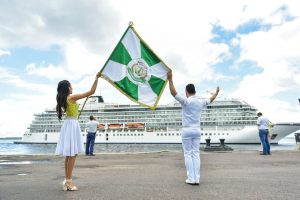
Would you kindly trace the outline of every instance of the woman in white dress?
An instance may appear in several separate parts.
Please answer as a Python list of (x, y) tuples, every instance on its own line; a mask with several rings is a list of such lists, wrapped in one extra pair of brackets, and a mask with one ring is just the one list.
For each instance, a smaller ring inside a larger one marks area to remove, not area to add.
[(60, 121), (64, 112), (66, 116), (60, 132), (59, 141), (58, 141), (55, 154), (65, 156), (65, 178), (63, 182), (63, 190), (71, 191), (78, 190), (76, 186), (73, 183), (72, 178), (72, 174), (77, 154), (81, 152), (84, 152), (83, 143), (81, 136), (81, 131), (80, 126), (77, 120), (78, 114), (78, 105), (76, 101), (94, 94), (97, 87), (98, 78), (101, 76), (100, 72), (96, 74), (96, 79), (90, 90), (84, 93), (78, 94), (72, 94), (73, 89), (69, 81), (65, 80), (58, 82), (56, 101), (57, 100), (56, 112)]

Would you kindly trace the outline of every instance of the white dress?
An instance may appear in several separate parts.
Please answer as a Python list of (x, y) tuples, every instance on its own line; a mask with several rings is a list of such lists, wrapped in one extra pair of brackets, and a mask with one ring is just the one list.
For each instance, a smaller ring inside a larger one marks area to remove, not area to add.
[(82, 142), (81, 131), (80, 126), (77, 119), (78, 113), (78, 104), (74, 103), (72, 103), (67, 100), (67, 111), (66, 109), (67, 116), (61, 128), (60, 134), (55, 153), (57, 155), (70, 156), (74, 156), (81, 152), (84, 152), (83, 141)]

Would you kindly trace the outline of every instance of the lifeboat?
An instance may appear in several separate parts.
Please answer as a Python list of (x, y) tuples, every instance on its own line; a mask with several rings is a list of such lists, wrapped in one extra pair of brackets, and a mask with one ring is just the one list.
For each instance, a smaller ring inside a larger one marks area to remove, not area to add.
[(97, 127), (99, 129), (104, 129), (105, 128), (105, 124), (98, 124)]
[(121, 125), (119, 124), (109, 124), (108, 127), (110, 129), (120, 129), (121, 127)]
[(126, 126), (124, 127), (129, 128), (144, 128), (144, 124), (142, 123), (128, 123), (124, 125)]

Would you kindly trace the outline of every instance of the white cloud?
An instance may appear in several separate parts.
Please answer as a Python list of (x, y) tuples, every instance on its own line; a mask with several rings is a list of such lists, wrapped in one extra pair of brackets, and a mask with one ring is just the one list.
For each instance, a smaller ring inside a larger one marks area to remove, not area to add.
[(34, 75), (42, 77), (45, 77), (49, 79), (54, 80), (52, 79), (64, 78), (68, 75), (67, 74), (63, 69), (62, 67), (57, 67), (51, 64), (50, 64), (46, 67), (41, 66), (37, 66), (35, 63), (31, 63), (26, 66), (26, 70), (29, 75)]
[(39, 83), (34, 83), (23, 80), (20, 76), (13, 74), (4, 68), (2, 67), (0, 67), (0, 82), (10, 85), (11, 87), (15, 87), (25, 89), (31, 91), (43, 93), (46, 93), (53, 88), (45, 84)]
[[(120, 0), (108, 1), (100, 0), (83, 0), (75, 2), (71, 0), (56, 0), (46, 3), (32, 0), (24, 1), (13, 0), (1, 4), (0, 11), (0, 55), (11, 55), (10, 48), (27, 47), (38, 50), (49, 48), (54, 45), (60, 46), (64, 59), (58, 64), (49, 64), (30, 62), (25, 66), (28, 74), (53, 80), (68, 79), (74, 84), (74, 92), (83, 92), (89, 89), (94, 79), (94, 74), (101, 69), (104, 63), (120, 38), (129, 21), (133, 21), (138, 32), (157, 54), (173, 69), (176, 88), (182, 93), (185, 84), (191, 82), (200, 84), (204, 81), (211, 81), (235, 80), (236, 76), (226, 76), (211, 66), (231, 57), (228, 45), (222, 44), (213, 44), (209, 41), (213, 38), (212, 27), (216, 23), (228, 30), (234, 30), (241, 25), (252, 20), (260, 20), (264, 23), (269, 23), (277, 26), (266, 32), (262, 31), (247, 35), (241, 35), (231, 41), (231, 45), (241, 45), (242, 50), (240, 59), (236, 64), (245, 60), (253, 61), (263, 68), (263, 73), (245, 76), (238, 88), (233, 94), (242, 98), (261, 109), (268, 107), (270, 111), (279, 109), (282, 115), (297, 116), (298, 109), (286, 101), (273, 100), (277, 94), (299, 88), (299, 42), (299, 30), (300, 24), (298, 18), (290, 22), (286, 22), (286, 17), (290, 15), (298, 17), (300, 12), (298, 1), (275, 0), (271, 3), (267, 1), (256, 0), (206, 1), (191, 0), (187, 1), (179, 0), (153, 1), (130, 0), (126, 1)], [(25, 81), (20, 77), (0, 67), (0, 82), (30, 91), (39, 92), (45, 97), (27, 96), (28, 100), (23, 102), (15, 96), (11, 99), (1, 97), (1, 107), (8, 113), (34, 104), (39, 104), (39, 100), (44, 102), (41, 106), (29, 111), (31, 115), (53, 105), (56, 86)], [(106, 102), (117, 102), (132, 103), (109, 84), (101, 79), (97, 93), (101, 92)], [(167, 88), (159, 103), (167, 103), (173, 100)], [(260, 83), (264, 83), (267, 89), (259, 92)], [(8, 103), (12, 106), (3, 107), (2, 103)], [(52, 91), (50, 96), (43, 91)], [(280, 9), (283, 5), (287, 5), (287, 9)], [(47, 98), (52, 101), (43, 101)]]
[[(299, 15), (299, 2), (296, 0), (292, 0), (288, 1), (284, 0), (273, 0), (271, 4), (269, 1), (253, 0), (249, 1), (247, 0), (239, 1), (241, 0), (223, 1), (216, 1), (209, 1), (211, 2), (209, 11), (213, 12), (212, 18), (226, 29), (230, 30), (234, 30), (241, 25), (246, 23), (252, 20), (260, 20), (265, 23), (269, 23), (273, 25), (279, 24), (283, 23), (286, 16), (289, 12), (293, 16)], [(279, 9), (283, 7), (287, 9)]]
[(244, 80), (240, 83), (240, 91), (251, 91), (255, 90), (258, 95), (257, 88), (262, 85), (270, 91), (262, 92), (266, 95), (271, 96), (280, 92), (289, 90), (300, 87), (300, 70), (299, 66), (300, 62), (300, 51), (298, 47), (300, 43), (300, 20), (299, 18), (295, 20), (273, 28), (267, 32), (256, 32), (245, 36), (241, 36), (241, 52), (240, 61), (245, 60), (249, 60), (254, 61), (263, 68), (263, 72), (259, 74), (245, 76)]
[(300, 19), (298, 17), (292, 21), (283, 23), (280, 25), (274, 26), (268, 31), (262, 31), (240, 36), (241, 55), (239, 62), (246, 60), (248, 60), (256, 62), (258, 66), (262, 67), (263, 72), (252, 75), (246, 75), (240, 83), (238, 88), (233, 95), (241, 97), (255, 105), (260, 109), (265, 110), (274, 118), (279, 121), (286, 120), (295, 120), (300, 118), (298, 105), (296, 99), (291, 99), (287, 101), (279, 100), (280, 96), (288, 95), (290, 93), (294, 93), (300, 86), (300, 57), (300, 51), (298, 45), (300, 42)]
[(156, 0), (152, 1), (140, 1), (134, 0), (124, 1), (118, 0), (111, 3), (121, 15), (121, 24), (126, 24), (133, 19), (135, 24), (135, 28), (142, 37), (150, 46), (166, 63), (170, 68), (174, 70), (174, 74), (181, 74), (177, 80), (181, 84), (189, 82), (195, 82), (199, 83), (203, 81), (211, 80), (215, 80), (217, 76), (220, 77), (220, 73), (214, 70), (211, 66), (226, 58), (229, 54), (227, 45), (221, 44), (213, 44), (208, 41), (212, 38), (211, 28), (214, 21), (214, 17), (217, 12), (214, 7), (216, 2), (209, 2), (201, 3), (201, 1), (160, 1)]
[[(0, 119), (0, 136), (21, 136), (26, 130), (26, 129), (33, 118), (33, 113), (38, 113), (44, 111), (46, 107), (53, 106), (55, 101), (55, 96), (56, 88), (50, 85), (43, 84), (39, 83), (35, 83), (23, 80), (20, 76), (16, 75), (2, 67), (0, 67), (0, 81), (1, 85), (5, 84), (8, 89), (9, 88), (13, 91), (4, 97), (0, 101), (0, 108), (1, 112)], [(23, 91), (18, 93), (14, 92), (15, 87), (19, 88), (24, 89)]]
[(8, 99), (1, 99), (0, 102), (1, 115), (0, 116), (0, 129), (1, 131), (0, 136), (4, 136), (8, 137), (15, 136), (21, 136), (26, 130), (29, 126), (34, 117), (33, 114), (36, 113), (42, 113), (45, 109), (46, 104), (48, 108), (54, 106), (55, 96), (50, 93), (47, 96), (46, 94), (40, 95), (25, 95), (19, 94), (13, 95)]
[(7, 55), (9, 55), (10, 57), (11, 53), (11, 52), (7, 50), (4, 50), (0, 49), (0, 56)]
[(47, 48), (54, 44), (60, 45), (70, 38), (79, 38), (92, 50), (100, 52), (104, 52), (111, 41), (111, 33), (115, 32), (118, 26), (118, 15), (106, 0), (80, 0), (76, 1), (68, 0), (54, 0), (50, 2), (47, 2), (47, 6), (41, 1), (30, 0), (26, 1), (14, 0), (1, 2), (0, 13), (0, 30), (0, 48), (7, 48), (25, 46), (38, 49), (39, 48)]
[(231, 45), (235, 47), (239, 45), (240, 43), (240, 42), (239, 38), (233, 38), (230, 42)]
[(43, 63), (39, 65), (36, 63), (31, 63), (26, 66), (26, 70), (30, 75), (34, 75), (47, 78), (53, 80), (64, 79), (77, 80), (87, 75), (95, 74), (102, 69), (102, 65), (105, 61), (103, 55), (91, 52), (81, 40), (74, 38), (64, 41), (64, 44), (62, 52), (64, 56), (64, 60), (60, 64), (56, 65), (50, 64), (46, 67)]

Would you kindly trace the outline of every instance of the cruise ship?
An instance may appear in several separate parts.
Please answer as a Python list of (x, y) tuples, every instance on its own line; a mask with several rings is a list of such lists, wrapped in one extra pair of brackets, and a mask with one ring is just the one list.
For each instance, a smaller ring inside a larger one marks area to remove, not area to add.
[[(86, 141), (86, 134), (85, 125), (89, 120), (90, 115), (95, 116), (100, 123), (97, 130), (95, 143), (181, 143), (181, 132), (182, 124), (181, 105), (175, 101), (167, 105), (159, 105), (154, 111), (139, 105), (129, 105), (108, 103), (104, 103), (102, 96), (94, 96), (89, 98), (80, 116), (79, 121), (82, 132), (83, 141)], [(210, 139), (211, 143), (219, 143), (221, 139), (225, 139), (225, 143), (232, 144), (253, 144), (260, 143), (257, 126), (257, 109), (240, 99), (218, 99), (210, 104), (202, 111), (201, 120), (201, 143), (205, 143), (206, 139)], [(63, 122), (58, 120), (55, 109), (46, 109), (44, 112), (34, 115), (34, 119), (20, 141), (14, 143), (57, 143), (61, 126)], [(300, 129), (300, 123), (276, 123), (270, 129), (271, 139), (271, 143), (276, 143), (286, 136)]]

